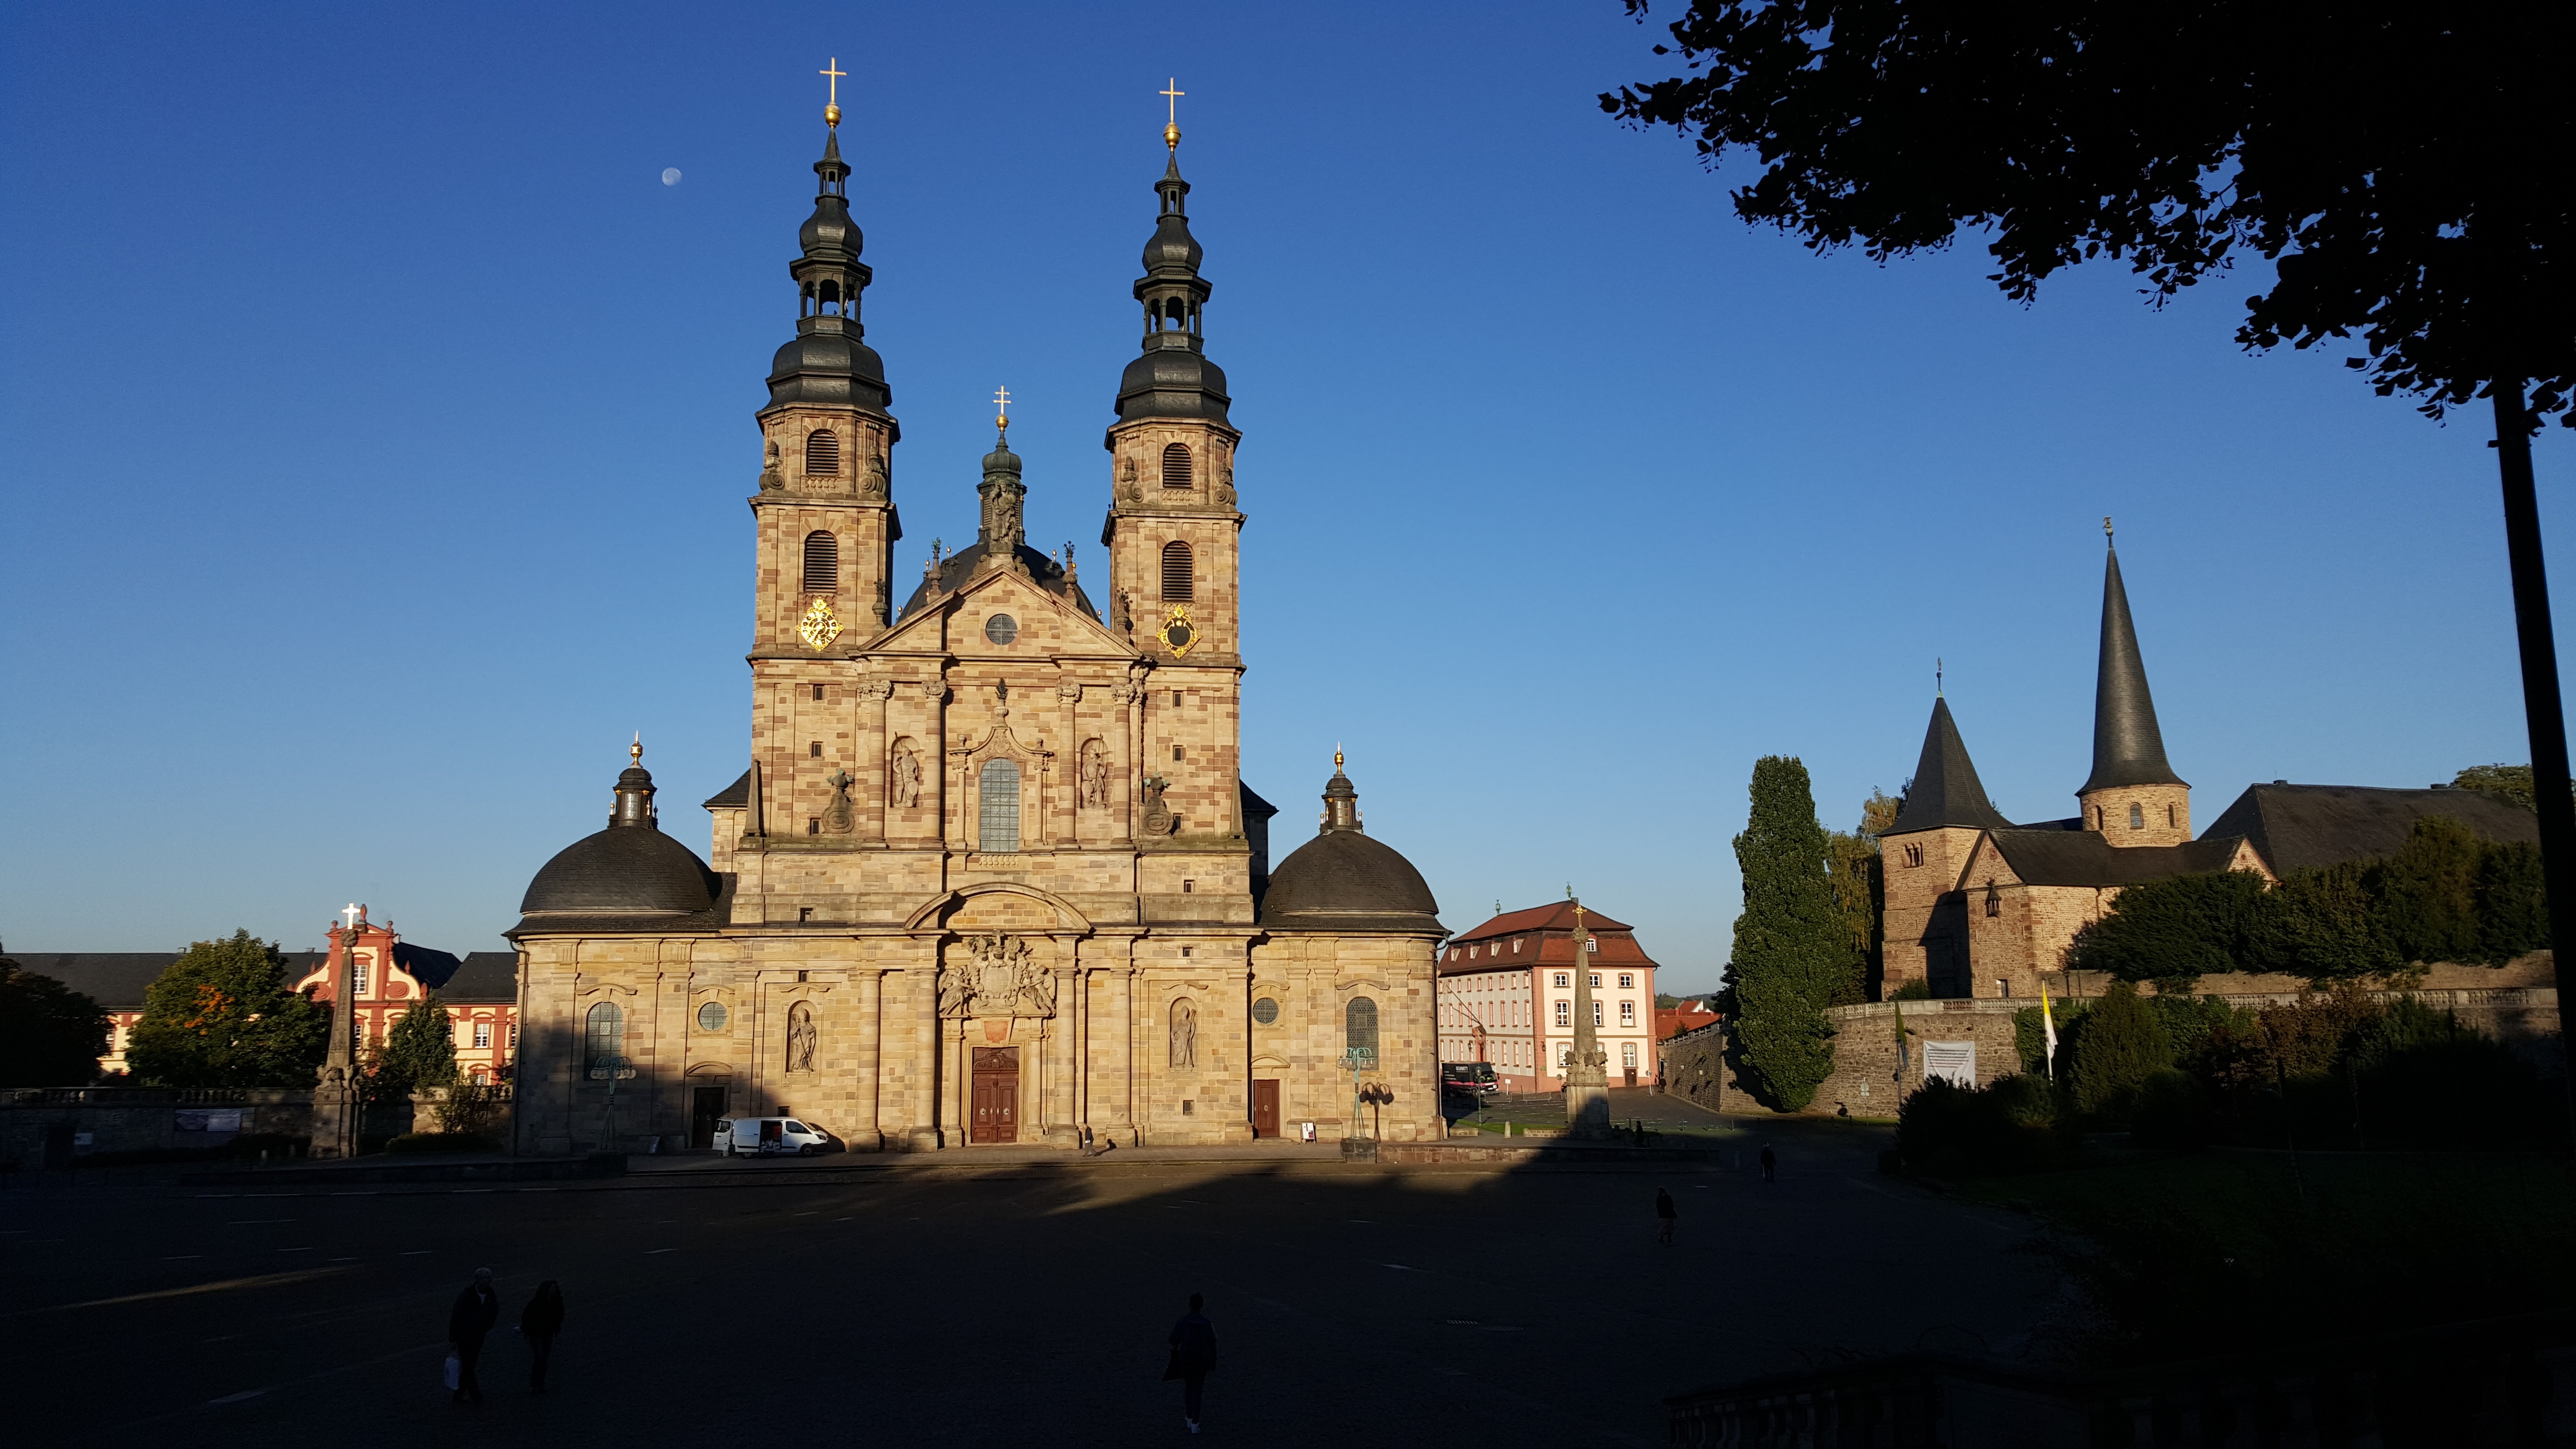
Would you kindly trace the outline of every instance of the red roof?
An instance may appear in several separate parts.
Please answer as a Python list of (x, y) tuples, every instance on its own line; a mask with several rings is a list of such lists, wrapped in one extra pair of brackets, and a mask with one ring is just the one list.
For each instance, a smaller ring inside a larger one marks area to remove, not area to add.
[(1655, 1038), (1658, 1042), (1719, 1022), (1720, 1014), (1691, 1006), (1679, 1008), (1658, 1008), (1655, 1013)]
[[(1469, 931), (1452, 938), (1454, 944), (1470, 944), (1491, 936), (1507, 936), (1518, 932), (1542, 929), (1574, 930), (1576, 901), (1562, 901), (1504, 913)], [(1586, 927), (1595, 931), (1628, 931), (1632, 928), (1596, 910), (1587, 909), (1584, 918)]]

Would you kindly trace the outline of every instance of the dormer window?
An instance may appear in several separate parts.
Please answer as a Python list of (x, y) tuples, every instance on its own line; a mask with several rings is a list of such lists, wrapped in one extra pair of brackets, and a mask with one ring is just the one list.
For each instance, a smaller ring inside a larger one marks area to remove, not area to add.
[(1190, 449), (1186, 444), (1175, 442), (1165, 448), (1161, 454), (1162, 484), (1165, 488), (1186, 489), (1193, 486), (1193, 463)]

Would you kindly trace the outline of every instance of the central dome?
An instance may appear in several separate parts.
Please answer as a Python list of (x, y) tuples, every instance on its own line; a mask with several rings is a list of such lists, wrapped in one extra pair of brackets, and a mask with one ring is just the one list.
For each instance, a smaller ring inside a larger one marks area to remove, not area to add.
[(1359, 826), (1355, 790), (1339, 768), (1325, 791), (1325, 822), (1318, 836), (1293, 852), (1271, 872), (1258, 923), (1271, 930), (1334, 932), (1381, 931), (1446, 935), (1437, 918), (1437, 902), (1422, 875), (1400, 852), (1366, 835)]
[(522, 923), (511, 935), (532, 932), (656, 929), (715, 924), (716, 906), (724, 882), (687, 847), (659, 830), (653, 814), (651, 776), (637, 764), (621, 774), (616, 790), (617, 806), (610, 825), (560, 851), (537, 872), (522, 899)]

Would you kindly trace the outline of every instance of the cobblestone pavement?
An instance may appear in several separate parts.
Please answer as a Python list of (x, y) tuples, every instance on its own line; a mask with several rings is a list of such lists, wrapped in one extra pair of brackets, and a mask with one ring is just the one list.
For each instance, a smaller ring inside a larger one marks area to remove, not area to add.
[[(1133, 1444), (1182, 1439), (1177, 1386), (1160, 1382), (1164, 1334), (1189, 1291), (1206, 1293), (1225, 1357), (1208, 1390), (1207, 1440), (1243, 1444), (1643, 1445), (1664, 1443), (1661, 1396), (1843, 1350), (2018, 1345), (2048, 1290), (2019, 1218), (1937, 1199), (1873, 1172), (1879, 1134), (1836, 1123), (1710, 1124), (1717, 1140), (1781, 1143), (1778, 1184), (1728, 1161), (1615, 1167), (1369, 1167), (1290, 1153), (1015, 1159), (978, 1153), (767, 1163), (724, 1172), (685, 1158), (609, 1183), (344, 1188), (298, 1183), (280, 1193), (98, 1180), (0, 1188), (0, 1310), (15, 1328), (13, 1429), (31, 1443), (275, 1445)], [(494, 1268), (510, 1313), (485, 1356), (486, 1407), (455, 1409), (440, 1384), (446, 1306), (478, 1265)], [(506, 1327), (541, 1278), (561, 1279), (571, 1307), (547, 1396), (526, 1390), (524, 1348)], [(1681, 1202), (1679, 1243), (1658, 1247), (1651, 1201), (1661, 1183)], [(1925, 1260), (1941, 1265), (1937, 1293), (1917, 1278)]]

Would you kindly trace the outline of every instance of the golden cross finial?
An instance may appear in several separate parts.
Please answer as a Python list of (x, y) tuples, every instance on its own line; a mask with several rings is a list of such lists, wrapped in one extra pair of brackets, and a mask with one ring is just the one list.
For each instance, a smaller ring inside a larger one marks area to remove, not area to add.
[(836, 127), (840, 117), (840, 109), (837, 104), (837, 80), (848, 74), (837, 69), (837, 56), (830, 58), (826, 68), (818, 73), (826, 76), (829, 90), (826, 112), (827, 125)]
[(1176, 122), (1176, 100), (1187, 93), (1178, 90), (1176, 78), (1169, 78), (1167, 82), (1167, 87), (1161, 94), (1167, 98), (1167, 124), (1165, 135), (1167, 146), (1176, 151), (1180, 134)]
[(998, 387), (994, 398), (998, 407), (997, 426), (1003, 429), (1008, 429), (1007, 407), (1011, 400), (1006, 386)]

